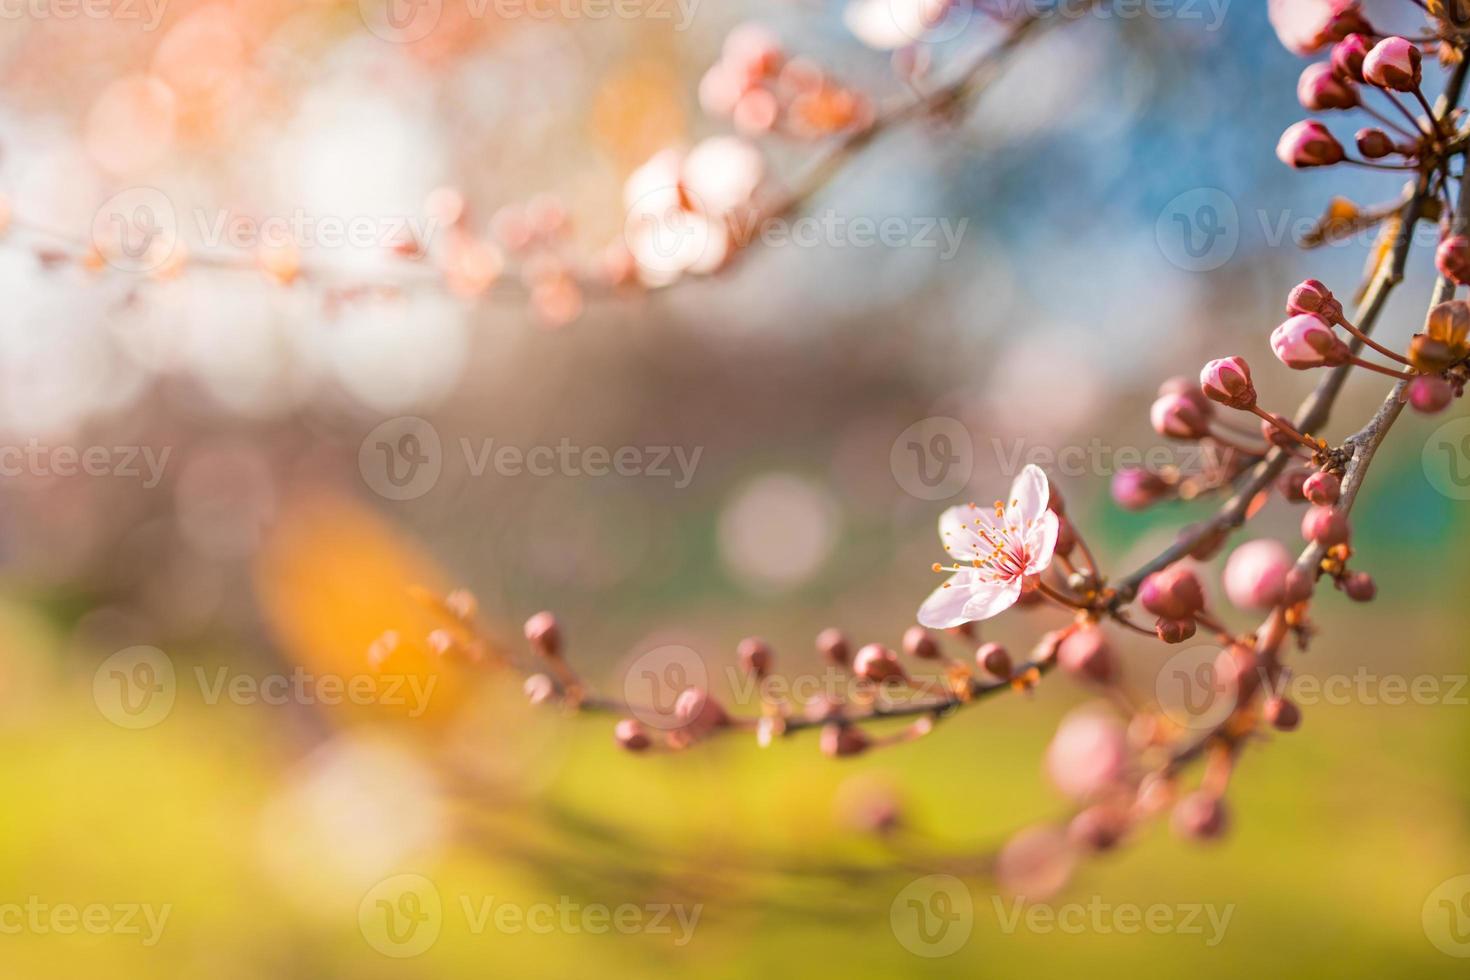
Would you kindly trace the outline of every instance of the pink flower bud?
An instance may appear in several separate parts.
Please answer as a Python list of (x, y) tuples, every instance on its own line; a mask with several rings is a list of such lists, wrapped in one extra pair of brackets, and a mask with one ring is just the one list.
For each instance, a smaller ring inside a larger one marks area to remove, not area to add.
[(921, 626), (915, 625), (906, 630), (902, 639), (902, 645), (905, 653), (918, 659), (933, 660), (940, 658), (940, 650), (936, 642), (928, 630)]
[(1299, 314), (1286, 320), (1271, 333), (1270, 342), (1273, 352), (1286, 366), (1296, 370), (1326, 366), (1333, 367), (1346, 363), (1351, 356), (1350, 348), (1335, 333), (1330, 325), (1314, 314)]
[(1168, 379), (1161, 384), (1157, 392), (1157, 396), (1174, 395), (1183, 396), (1196, 406), (1201, 413), (1208, 417), (1214, 413), (1214, 404), (1202, 393), (1197, 382), (1186, 376), (1176, 376)]
[(1293, 53), (1303, 56), (1314, 54), (1333, 42), (1355, 33), (1373, 34), (1374, 30), (1362, 14), (1357, 0), (1268, 0), (1268, 18), (1282, 44)]
[(1422, 75), (1421, 53), (1417, 47), (1403, 37), (1391, 36), (1378, 42), (1365, 57), (1362, 68), (1365, 81), (1382, 88), (1409, 93), (1419, 87)]
[(1361, 155), (1367, 159), (1372, 160), (1380, 159), (1387, 156), (1395, 151), (1396, 147), (1391, 137), (1382, 130), (1366, 126), (1355, 134), (1355, 144)]
[(1333, 135), (1317, 120), (1302, 120), (1285, 129), (1278, 143), (1277, 156), (1282, 162), (1294, 168), (1306, 168), (1333, 165), (1343, 160), (1345, 156), (1343, 148)]
[(1238, 607), (1246, 609), (1269, 609), (1281, 602), (1286, 576), (1292, 565), (1292, 560), (1284, 545), (1274, 539), (1257, 539), (1238, 546), (1228, 558), (1223, 575), (1224, 588), (1231, 602)]
[(1154, 430), (1165, 437), (1183, 440), (1196, 440), (1208, 434), (1207, 420), (1194, 401), (1181, 394), (1167, 394), (1159, 397), (1153, 403), (1150, 412), (1150, 420)]
[(979, 647), (976, 651), (975, 659), (978, 667), (991, 677), (1000, 680), (1007, 680), (1011, 677), (1013, 668), (1012, 660), (1007, 649), (1003, 645), (993, 642), (987, 642)]
[(749, 637), (741, 640), (737, 647), (737, 655), (743, 670), (748, 674), (758, 679), (766, 677), (770, 670), (773, 659), (772, 650), (765, 641), (755, 637)]
[(649, 748), (652, 742), (643, 725), (637, 720), (630, 718), (624, 718), (617, 722), (614, 731), (614, 736), (619, 745), (628, 751), (641, 752)]
[(745, 22), (734, 27), (725, 38), (722, 50), (723, 61), (743, 84), (752, 84), (763, 78), (773, 76), (780, 68), (783, 61), (783, 53), (778, 39), (766, 26), (753, 22)]
[(1075, 676), (1100, 683), (1107, 683), (1117, 675), (1115, 658), (1102, 630), (1096, 626), (1088, 625), (1075, 630), (1062, 641), (1058, 649), (1058, 661), (1062, 669)]
[(1071, 712), (1063, 718), (1045, 754), (1044, 764), (1047, 775), (1062, 793), (1076, 801), (1093, 797), (1116, 782), (1126, 769), (1128, 757), (1125, 729), (1116, 719), (1095, 706), (1084, 706)]
[(1286, 576), (1282, 600), (1285, 605), (1295, 605), (1310, 598), (1313, 593), (1315, 586), (1314, 578), (1312, 574), (1294, 567)]
[(1443, 378), (1436, 376), (1418, 376), (1410, 383), (1408, 389), (1408, 402), (1417, 411), (1424, 414), (1435, 414), (1447, 407), (1454, 398), (1454, 387)]
[(682, 691), (676, 700), (674, 710), (675, 717), (682, 728), (695, 734), (704, 734), (729, 723), (729, 718), (724, 708), (705, 691), (697, 687), (690, 687)]
[[(1289, 467), (1282, 472), (1277, 481), (1277, 487), (1284, 499), (1290, 503), (1300, 503), (1305, 501), (1304, 483), (1309, 473), (1305, 468), (1297, 467)], [(1268, 427), (1263, 423), (1263, 431)]]
[(1154, 615), (1171, 619), (1188, 619), (1204, 607), (1205, 601), (1202, 587), (1198, 578), (1190, 568), (1180, 564), (1174, 564), (1147, 577), (1140, 586), (1138, 597), (1143, 606)]
[(1455, 235), (1443, 238), (1436, 250), (1436, 266), (1441, 275), (1461, 286), (1470, 284), (1470, 239), (1463, 235)]
[(1143, 510), (1169, 494), (1171, 487), (1161, 476), (1149, 470), (1138, 468), (1124, 468), (1115, 473), (1111, 483), (1111, 495), (1117, 504), (1127, 510)]
[(1326, 547), (1331, 547), (1346, 542), (1350, 535), (1349, 521), (1342, 512), (1330, 506), (1314, 505), (1308, 509), (1301, 522), (1301, 533), (1305, 539)]
[(1376, 584), (1370, 575), (1364, 572), (1355, 572), (1346, 576), (1343, 580), (1343, 587), (1345, 592), (1351, 600), (1358, 602), (1369, 602), (1376, 596)]
[(1068, 825), (1068, 838), (1075, 846), (1088, 851), (1100, 852), (1112, 849), (1126, 834), (1129, 822), (1127, 813), (1119, 807), (1102, 804), (1087, 808), (1076, 815)]
[(1325, 62), (1310, 65), (1302, 71), (1297, 88), (1297, 95), (1302, 107), (1310, 111), (1318, 111), (1355, 108), (1360, 102), (1359, 95), (1353, 82), (1338, 75), (1330, 64)]
[(994, 875), (1001, 888), (1028, 901), (1042, 902), (1064, 889), (1071, 877), (1076, 861), (1074, 852), (1062, 831), (1048, 826), (1033, 826), (1018, 833), (1003, 846), (995, 858)]
[(844, 710), (843, 703), (831, 695), (819, 692), (803, 704), (803, 716), (808, 720), (814, 722), (823, 722), (841, 718)]
[(551, 678), (544, 674), (537, 673), (527, 677), (523, 685), (523, 692), (531, 704), (536, 705), (547, 703), (554, 697), (556, 692), (555, 685)]
[(1343, 307), (1329, 288), (1316, 279), (1306, 279), (1293, 288), (1288, 295), (1285, 311), (1288, 315), (1312, 314), (1330, 324), (1343, 317)]
[(1174, 809), (1171, 825), (1180, 837), (1191, 840), (1204, 841), (1216, 839), (1223, 835), (1228, 825), (1228, 815), (1223, 801), (1216, 795), (1203, 791), (1198, 791), (1181, 799)]
[(1059, 488), (1055, 482), (1050, 482), (1048, 489), (1048, 499), (1047, 508), (1056, 514), (1060, 517), (1066, 516), (1066, 504)]
[(839, 786), (834, 802), (837, 819), (846, 826), (863, 833), (886, 834), (898, 829), (903, 823), (902, 799), (891, 784), (862, 775), (849, 778)]
[(850, 649), (845, 635), (839, 630), (835, 628), (828, 628), (821, 631), (816, 638), (815, 644), (818, 651), (826, 662), (838, 668), (844, 668), (849, 664)]
[(1248, 410), (1256, 404), (1256, 394), (1248, 365), (1244, 359), (1236, 356), (1209, 361), (1203, 368), (1200, 377), (1200, 383), (1203, 393), (1212, 400), (1236, 409)]
[(1263, 717), (1269, 725), (1281, 731), (1294, 731), (1299, 727), (1301, 719), (1301, 711), (1295, 703), (1286, 698), (1278, 696), (1273, 696), (1265, 701), (1263, 708)]
[(548, 611), (541, 611), (529, 618), (524, 625), (524, 634), (536, 652), (545, 657), (552, 658), (558, 657), (562, 650), (562, 638), (558, 623), (554, 615)]
[(1027, 608), (1042, 605), (1044, 602), (1044, 596), (1037, 590), (1023, 590), (1016, 601), (1016, 608)]
[(1197, 628), (1194, 619), (1170, 619), (1161, 617), (1156, 620), (1155, 631), (1160, 640), (1167, 644), (1175, 644), (1189, 640), (1195, 635)]
[(859, 650), (853, 662), (853, 671), (860, 677), (873, 683), (880, 683), (893, 679), (905, 679), (906, 675), (894, 652), (879, 644), (867, 644)]
[(1303, 493), (1306, 499), (1314, 504), (1329, 506), (1336, 503), (1340, 494), (1341, 486), (1341, 480), (1335, 475), (1325, 471), (1318, 471), (1308, 476), (1303, 485)]
[(1068, 558), (1075, 549), (1077, 542), (1076, 532), (1069, 521), (1061, 518), (1058, 523), (1058, 534), (1053, 554)]
[(820, 749), (823, 754), (831, 758), (849, 757), (860, 754), (870, 747), (872, 741), (860, 728), (847, 724), (832, 722), (823, 726), (820, 736)]
[(1335, 44), (1331, 53), (1331, 66), (1343, 79), (1360, 83), (1364, 81), (1363, 64), (1371, 45), (1369, 39), (1362, 34), (1355, 33), (1348, 36)]

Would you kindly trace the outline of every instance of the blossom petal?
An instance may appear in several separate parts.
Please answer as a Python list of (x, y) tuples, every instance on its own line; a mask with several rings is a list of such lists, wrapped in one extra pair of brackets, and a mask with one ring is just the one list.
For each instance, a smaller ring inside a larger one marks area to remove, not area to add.
[(974, 522), (978, 519), (983, 521), (986, 515), (984, 511), (972, 504), (949, 507), (941, 515), (939, 522), (939, 535), (947, 553), (957, 560), (963, 561), (987, 556), (991, 549), (974, 531)]
[(952, 0), (850, 0), (843, 12), (843, 22), (864, 45), (879, 50), (890, 50), (908, 46), (923, 39), (929, 31), (943, 20)]
[(1018, 601), (1022, 588), (1022, 583), (1020, 577), (993, 579), (972, 585), (970, 592), (970, 601), (966, 603), (963, 609), (964, 621), (976, 621), (991, 618), (1009, 608)]
[(1031, 575), (1038, 574), (1046, 569), (1052, 561), (1059, 533), (1059, 517), (1049, 509), (1033, 524), (1025, 530), (1024, 545), (1028, 560), (1024, 574)]
[(1027, 464), (1011, 485), (1010, 496), (1006, 506), (1008, 519), (1013, 516), (1019, 519), (1019, 524), (1024, 528), (1040, 517), (1047, 509), (1050, 497), (1049, 482), (1044, 472), (1034, 464)]
[(978, 582), (977, 572), (967, 569), (959, 571), (933, 592), (923, 603), (917, 613), (917, 621), (925, 627), (939, 629), (951, 628), (969, 621), (973, 618), (963, 612), (975, 594), (974, 590)]

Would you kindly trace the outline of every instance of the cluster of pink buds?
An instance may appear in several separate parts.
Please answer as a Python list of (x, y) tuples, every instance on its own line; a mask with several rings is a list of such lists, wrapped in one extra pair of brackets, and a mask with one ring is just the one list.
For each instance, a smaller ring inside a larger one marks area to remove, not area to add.
[(720, 60), (707, 70), (699, 85), (699, 100), (706, 113), (715, 118), (730, 119), (737, 130), (751, 137), (775, 131), (808, 140), (868, 126), (874, 119), (873, 105), (865, 95), (839, 84), (808, 59), (786, 57), (778, 40), (767, 28), (749, 22), (733, 29), (725, 39)]
[[(776, 657), (770, 644), (755, 636), (739, 641), (734, 654), (742, 672), (757, 682), (761, 705), (760, 717), (744, 717), (731, 711), (703, 686), (691, 686), (677, 692), (671, 711), (592, 696), (567, 663), (562, 630), (552, 613), (540, 612), (525, 621), (524, 634), (545, 670), (528, 676), (523, 689), (533, 704), (560, 703), (571, 709), (628, 713), (614, 725), (613, 736), (619, 745), (632, 753), (685, 749), (725, 733), (753, 732), (761, 745), (804, 730), (819, 730), (818, 749), (830, 757), (847, 757), (914, 740), (930, 732), (936, 719), (959, 705), (1000, 691), (1029, 689), (1056, 663), (1058, 642), (1072, 631), (1064, 631), (1042, 645), (1027, 663), (1015, 665), (1005, 647), (992, 642), (979, 645), (972, 660), (949, 657), (936, 634), (917, 624), (902, 634), (902, 654), (880, 643), (868, 643), (853, 653), (847, 637), (835, 627), (822, 630), (815, 639), (816, 651), (834, 679), (846, 677), (854, 687), (844, 697), (825, 691), (800, 702), (790, 701), (772, 681)], [(864, 726), (870, 721), (907, 717), (911, 723), (896, 733), (874, 734)], [(974, 630), (967, 626), (948, 631), (963, 643), (974, 640)], [(910, 675), (904, 657), (929, 674)]]
[(1140, 510), (1171, 497), (1190, 498), (1222, 485), (1235, 477), (1264, 453), (1265, 447), (1242, 443), (1241, 439), (1254, 440), (1254, 434), (1234, 427), (1216, 412), (1215, 404), (1192, 379), (1181, 376), (1169, 379), (1161, 385), (1149, 413), (1151, 426), (1159, 435), (1172, 440), (1207, 443), (1213, 451), (1200, 457), (1206, 464), (1199, 472), (1185, 473), (1173, 468), (1160, 472), (1139, 468), (1124, 468), (1114, 475), (1111, 490), (1115, 502), (1125, 509)]
[[(1309, 65), (1300, 76), (1297, 92), (1302, 107), (1315, 112), (1361, 109), (1380, 125), (1359, 129), (1353, 140), (1361, 159), (1352, 158), (1334, 135), (1318, 120), (1305, 120), (1291, 125), (1278, 142), (1277, 155), (1286, 164), (1296, 168), (1319, 167), (1345, 162), (1382, 169), (1411, 169), (1415, 159), (1441, 148), (1443, 136), (1422, 90), (1422, 54), (1418, 47), (1402, 37), (1390, 36), (1373, 43), (1370, 29), (1356, 14), (1336, 19), (1332, 34), (1348, 25), (1364, 28), (1361, 33), (1351, 33), (1336, 41), (1329, 61)], [(1378, 90), (1382, 98), (1403, 120), (1392, 118), (1365, 101), (1362, 86)], [(1422, 118), (1400, 99), (1399, 94), (1411, 95), (1427, 115)], [(1406, 159), (1398, 164), (1377, 162), (1394, 154)]]
[[(1291, 290), (1285, 308), (1290, 317), (1273, 331), (1271, 338), (1272, 351), (1288, 367), (1300, 369), (1351, 364), (1409, 382), (1409, 403), (1418, 411), (1432, 413), (1441, 410), (1462, 391), (1466, 378), (1463, 363), (1470, 354), (1470, 306), (1462, 301), (1450, 301), (1431, 309), (1424, 331), (1415, 335), (1404, 354), (1372, 339), (1346, 317), (1342, 305), (1320, 281), (1308, 279)], [(1400, 367), (1388, 367), (1361, 359), (1334, 330), (1340, 327), (1359, 343), (1395, 362)]]
[[(519, 261), (514, 271), (530, 299), (531, 309), (545, 326), (561, 326), (577, 318), (584, 308), (581, 282), (588, 275), (567, 259), (572, 223), (564, 205), (555, 195), (545, 194), (501, 207), (491, 218), (488, 229), (477, 229), (465, 196), (456, 187), (442, 186), (428, 193), (424, 206), (425, 215), (439, 233), (434, 242), (421, 241), (406, 232), (393, 243), (394, 254), (401, 259), (434, 263), (447, 290), (457, 298), (471, 302), (491, 292), (506, 274), (511, 257)], [(304, 273), (298, 248), (277, 247), (262, 252), (259, 260), (268, 277), (287, 286)], [(599, 270), (592, 277), (612, 286), (621, 276)], [(352, 298), (344, 294), (335, 300)]]

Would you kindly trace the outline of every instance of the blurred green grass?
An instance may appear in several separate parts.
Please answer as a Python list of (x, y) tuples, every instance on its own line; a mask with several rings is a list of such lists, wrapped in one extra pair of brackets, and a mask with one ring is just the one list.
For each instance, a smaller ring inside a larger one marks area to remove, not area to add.
[[(451, 807), (461, 833), (390, 870), (429, 876), (446, 902), (442, 934), (422, 957), (397, 961), (374, 951), (357, 928), (362, 887), (314, 887), (323, 870), (302, 866), (300, 891), (265, 868), (262, 814), (296, 756), (295, 733), (280, 710), (202, 704), (182, 697), (172, 717), (154, 729), (129, 733), (111, 726), (90, 703), (90, 677), (78, 670), (34, 679), (25, 727), (11, 727), (0, 765), (8, 801), (0, 811), (0, 868), (9, 901), (169, 903), (172, 913), (159, 945), (144, 949), (136, 936), (0, 935), (6, 976), (224, 977), (565, 977), (590, 968), (600, 976), (639, 977), (665, 971), (710, 978), (764, 974), (1004, 976), (1036, 971), (1122, 977), (1143, 965), (1159, 975), (1463, 976), (1464, 964), (1433, 948), (1420, 924), (1423, 901), (1439, 882), (1470, 870), (1466, 784), (1470, 720), (1463, 705), (1307, 707), (1303, 730), (1251, 748), (1231, 788), (1236, 830), (1220, 847), (1188, 847), (1156, 828), (1121, 853), (1083, 864), (1070, 888), (1051, 902), (1233, 907), (1223, 940), (1212, 948), (1203, 935), (1004, 930), (988, 880), (967, 879), (975, 904), (975, 930), (961, 950), (943, 959), (918, 959), (899, 943), (889, 925), (890, 903), (925, 867), (893, 868), (883, 846), (839, 825), (831, 803), (841, 783), (858, 772), (881, 774), (900, 790), (925, 850), (978, 850), (1061, 807), (1040, 776), (1038, 759), (1056, 719), (1080, 693), (1066, 682), (1044, 685), (1035, 698), (1004, 698), (947, 720), (929, 738), (851, 762), (823, 760), (809, 734), (764, 749), (733, 740), (677, 756), (631, 758), (612, 745), (607, 720), (512, 712), (487, 754), (530, 752), (549, 737), (559, 748), (526, 771), (546, 770), (519, 788), (468, 793)], [(678, 947), (670, 935), (474, 932), (458, 897), (520, 903), (685, 901), (702, 905), (693, 941)], [(1464, 674), (1465, 653), (1449, 644), (1409, 643), (1394, 651), (1397, 672)], [(1389, 620), (1380, 610), (1345, 615), (1371, 634)]]

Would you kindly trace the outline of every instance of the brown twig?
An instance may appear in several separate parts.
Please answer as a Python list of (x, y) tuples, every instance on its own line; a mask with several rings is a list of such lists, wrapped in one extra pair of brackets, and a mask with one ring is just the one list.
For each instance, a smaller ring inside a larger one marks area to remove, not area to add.
[[(756, 209), (754, 231), (803, 209), (856, 155), (887, 132), (909, 121), (945, 112), (965, 104), (992, 83), (1011, 55), (1030, 39), (1048, 27), (1075, 18), (1075, 14), (1052, 10), (1028, 15), (1013, 24), (999, 42), (990, 45), (945, 83), (917, 96), (906, 97), (878, 113), (868, 125), (841, 136), (835, 144), (808, 167), (792, 188)], [(359, 272), (328, 263), (307, 262), (301, 259), (294, 279), (335, 291), (339, 295), (395, 295), (417, 289), (443, 289), (443, 277), (437, 268), (404, 258), (398, 268), (386, 269), (365, 280)], [(96, 255), (88, 239), (15, 215), (9, 226), (51, 243), (37, 248), (66, 261), (83, 264)], [(214, 250), (188, 254), (185, 265), (221, 272), (263, 275), (258, 255), (249, 251)], [(516, 268), (506, 268), (477, 299), (526, 299), (531, 292)], [(591, 300), (626, 294), (630, 289), (586, 274), (569, 271), (566, 276)], [(734, 258), (749, 249), (736, 249), (721, 271), (735, 264)], [(129, 275), (146, 280), (149, 269)]]

